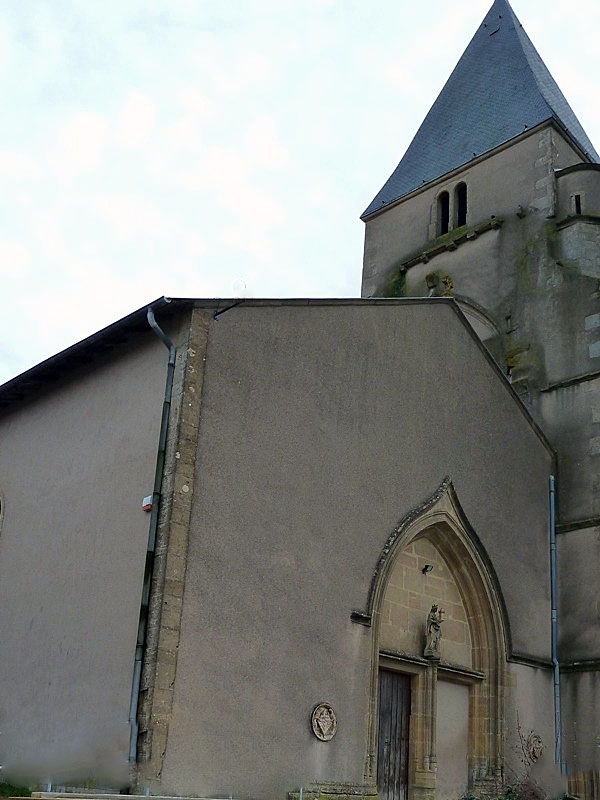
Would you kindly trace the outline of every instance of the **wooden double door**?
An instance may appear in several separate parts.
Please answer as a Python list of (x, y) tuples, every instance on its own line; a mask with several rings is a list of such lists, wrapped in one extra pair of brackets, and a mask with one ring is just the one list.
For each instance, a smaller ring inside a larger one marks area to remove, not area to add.
[(379, 795), (381, 800), (407, 800), (408, 785), (409, 729), (411, 702), (410, 676), (389, 670), (379, 669), (379, 695), (377, 781)]

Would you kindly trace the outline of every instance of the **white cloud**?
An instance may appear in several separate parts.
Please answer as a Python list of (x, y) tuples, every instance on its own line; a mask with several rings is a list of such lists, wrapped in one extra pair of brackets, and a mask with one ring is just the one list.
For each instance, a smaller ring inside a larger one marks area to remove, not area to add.
[(117, 135), (120, 141), (128, 147), (135, 147), (147, 142), (153, 130), (156, 108), (155, 102), (148, 93), (137, 91), (131, 91), (119, 113), (117, 125)]
[(15, 56), (15, 33), (8, 25), (6, 21), (0, 21), (0, 78), (10, 78), (10, 69), (13, 64)]
[(53, 157), (53, 165), (55, 173), (61, 178), (72, 179), (98, 166), (100, 158), (106, 143), (108, 126), (106, 118), (97, 113), (88, 111), (81, 111), (72, 115), (60, 132), (58, 138), (57, 147)]
[(0, 239), (0, 274), (5, 279), (10, 279), (13, 281), (17, 281), (29, 272), (32, 261), (32, 257), (30, 251), (20, 243), (16, 241), (2, 237)]
[[(200, 52), (192, 56), (193, 63), (206, 84), (214, 95), (230, 95), (237, 96), (254, 84), (263, 84), (273, 79), (273, 74), (271, 66), (267, 58), (259, 52), (236, 52), (232, 49), (227, 58), (223, 58), (223, 53), (212, 52), (210, 47), (202, 46)], [(203, 40), (202, 45), (209, 44)]]
[(13, 148), (2, 148), (0, 151), (0, 174), (8, 178), (15, 179), (26, 182), (39, 181), (42, 176), (42, 170), (37, 162), (30, 156), (26, 153)]
[(62, 209), (60, 205), (52, 208), (37, 212), (31, 217), (31, 232), (37, 244), (44, 253), (46, 259), (56, 264), (66, 266), (68, 257), (68, 250), (65, 239)]
[(256, 118), (251, 122), (245, 135), (245, 144), (250, 162), (254, 166), (259, 166), (269, 169), (275, 169), (283, 167), (289, 161), (289, 152), (283, 145), (280, 137), (276, 129), (276, 124), (272, 115)]
[(122, 242), (133, 241), (142, 237), (149, 237), (153, 239), (163, 239), (172, 235), (174, 227), (172, 216), (166, 209), (140, 195), (133, 193), (98, 193), (89, 195), (87, 204), (90, 212), (98, 216), (101, 222), (110, 223), (112, 235)]
[(176, 89), (175, 95), (180, 105), (185, 112), (199, 116), (214, 119), (217, 111), (214, 101), (209, 98), (195, 87), (187, 85)]

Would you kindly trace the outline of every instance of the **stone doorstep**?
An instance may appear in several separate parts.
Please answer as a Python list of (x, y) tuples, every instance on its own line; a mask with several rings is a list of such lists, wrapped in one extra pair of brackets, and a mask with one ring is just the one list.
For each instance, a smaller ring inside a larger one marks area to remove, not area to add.
[[(32, 800), (125, 800), (129, 798), (132, 800), (165, 800), (229, 800), (230, 795), (228, 798), (206, 798), (198, 796), (165, 796), (149, 795), (119, 794), (96, 792), (89, 792), (76, 791), (72, 792), (32, 792), (31, 795)], [(21, 797), (22, 798), (6, 798), (6, 800), (28, 800)]]
[(288, 792), (288, 800), (379, 800), (376, 786), (369, 784), (360, 785), (327, 782), (323, 783), (309, 784), (301, 789)]
[[(178, 797), (174, 796), (122, 794), (75, 791), (73, 792), (31, 792), (31, 800), (125, 800), (129, 797), (129, 800), (168, 800), (229, 800), (229, 798), (202, 798), (198, 796), (186, 796)], [(303, 792), (303, 799), (310, 800), (357, 800), (361, 796), (366, 800), (378, 800), (376, 789), (372, 787), (355, 787), (343, 785), (318, 786), (307, 787)], [(289, 793), (289, 798), (299, 798), (299, 791)], [(23, 798), (6, 798), (6, 800), (23, 800)]]

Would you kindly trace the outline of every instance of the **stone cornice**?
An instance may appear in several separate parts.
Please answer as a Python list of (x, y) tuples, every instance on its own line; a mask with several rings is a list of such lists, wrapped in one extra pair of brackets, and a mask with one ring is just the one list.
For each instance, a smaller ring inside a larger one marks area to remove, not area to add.
[(405, 271), (420, 263), (426, 263), (440, 253), (456, 250), (461, 245), (476, 238), (480, 235), (491, 230), (499, 230), (504, 223), (504, 219), (497, 217), (492, 217), (488, 220), (483, 221), (471, 226), (462, 226), (436, 238), (418, 253), (401, 262), (399, 266), (400, 271)]

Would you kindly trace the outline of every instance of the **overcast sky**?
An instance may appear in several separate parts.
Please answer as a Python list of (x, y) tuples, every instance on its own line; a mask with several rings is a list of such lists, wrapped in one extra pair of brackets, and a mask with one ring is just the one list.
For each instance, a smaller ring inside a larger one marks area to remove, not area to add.
[[(0, 139), (0, 274), (4, 298), (0, 322), (0, 383), (159, 296), (230, 297), (359, 296), (363, 233), (359, 216), (393, 170), (492, 2), (449, 3), (445, 0), (185, 0), (3, 0), (0, 22), (0, 70), (4, 99)], [(600, 146), (600, 104), (597, 99), (599, 0), (578, 0), (575, 13), (565, 13), (564, 0), (513, 0), (513, 8), (598, 150)]]

